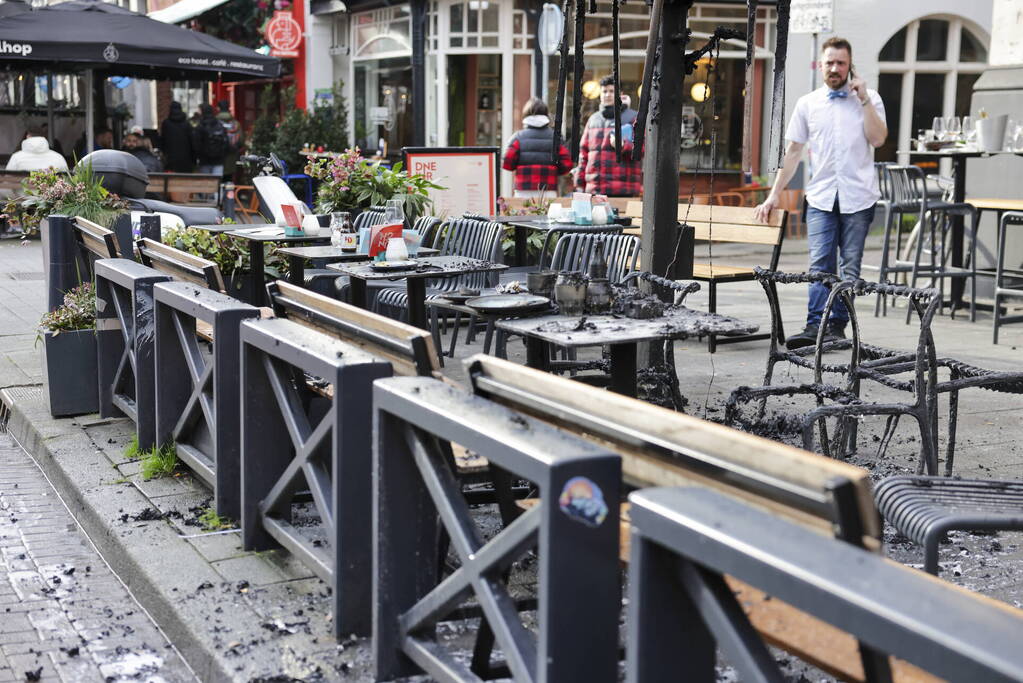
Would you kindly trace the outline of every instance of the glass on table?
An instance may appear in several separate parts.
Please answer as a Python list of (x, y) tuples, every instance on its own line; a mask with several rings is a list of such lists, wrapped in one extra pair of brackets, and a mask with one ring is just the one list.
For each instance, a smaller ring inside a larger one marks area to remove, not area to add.
[(940, 116), (933, 118), (932, 125), (932, 130), (934, 135), (934, 139), (940, 141), (945, 139), (945, 119)]
[(409, 253), (404, 238), (390, 238), (387, 243), (385, 257), (387, 261), (403, 261), (409, 259)]
[(386, 200), (385, 205), (385, 209), (384, 220), (385, 224), (400, 223), (404, 224), (405, 220), (404, 205), (404, 195)]
[(547, 217), (548, 221), (552, 223), (557, 221), (561, 216), (563, 212), (563, 208), (561, 204), (552, 202), (548, 208)]
[(961, 119), (957, 116), (951, 116), (946, 119), (945, 124), (946, 129), (949, 139), (954, 140), (958, 140), (962, 129), (961, 126)]
[(963, 117), (962, 122), (962, 137), (966, 143), (971, 144), (975, 142), (977, 137), (976, 126), (976, 120), (971, 116), (968, 115)]

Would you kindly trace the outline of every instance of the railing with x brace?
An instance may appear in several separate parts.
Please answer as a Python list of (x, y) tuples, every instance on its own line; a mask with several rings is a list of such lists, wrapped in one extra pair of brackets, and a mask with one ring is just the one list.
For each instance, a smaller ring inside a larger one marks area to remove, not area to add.
[[(620, 580), (617, 562), (621, 460), (618, 455), (515, 411), (429, 378), (398, 377), (375, 383), (374, 514), (374, 657), (378, 681), (424, 671), (437, 680), (476, 680), (504, 675), (519, 681), (617, 681)], [(484, 540), (454, 472), (453, 444), (484, 456), (490, 463), (536, 485), (541, 499), (489, 541)], [(488, 653), (466, 666), (438, 637), (439, 622), (463, 622), (480, 617), (475, 651)], [(512, 585), (517, 561), (532, 551), (536, 553), (536, 601), (517, 600)], [(520, 611), (535, 610), (536, 634), (524, 624)], [(504, 660), (491, 663), (493, 645)], [(452, 553), (456, 567), (446, 572)]]
[(906, 662), (947, 680), (1023, 681), (1023, 651), (1018, 644), (1023, 618), (1016, 609), (938, 581), (878, 555), (825, 536), (717, 492), (698, 488), (655, 488), (630, 494), (632, 522), (627, 644), (627, 683), (664, 683), (677, 680), (681, 670), (690, 681), (715, 681), (718, 650), (736, 670), (740, 680), (776, 681), (785, 680), (774, 657), (750, 623), (725, 577), (733, 577), (851, 634), (872, 649), (907, 661), (893, 661), (892, 672), (865, 672), (865, 680), (920, 679), (920, 672), (905, 670)]
[(140, 452), (151, 449), (156, 443), (154, 346), (155, 328), (153, 288), (157, 283), (169, 281), (169, 277), (149, 268), (125, 259), (100, 259), (94, 265), (96, 284), (98, 377), (100, 396), (100, 416), (106, 417), (126, 415), (135, 422)]
[(156, 372), (155, 378), (157, 444), (175, 443), (178, 457), (201, 479), (214, 490), (216, 513), (234, 519), (240, 518), (240, 438), (239, 327), (242, 321), (259, 317), (259, 310), (232, 297), (185, 282), (165, 282), (154, 286), (156, 330), (155, 334)]
[[(241, 464), (243, 541), (246, 550), (263, 550), (283, 546), (332, 588), (334, 634), (369, 634), (371, 618), (371, 469), (372, 381), (392, 375), (391, 364), (357, 347), (285, 319), (268, 319), (241, 323)], [(313, 524), (295, 524), (295, 514), (319, 518), (319, 537), (312, 534)], [(311, 501), (311, 508), (296, 508)]]

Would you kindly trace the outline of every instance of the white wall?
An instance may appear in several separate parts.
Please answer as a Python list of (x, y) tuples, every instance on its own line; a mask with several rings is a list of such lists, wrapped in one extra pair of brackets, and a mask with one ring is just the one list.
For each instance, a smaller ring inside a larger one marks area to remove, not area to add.
[[(869, 88), (877, 89), (879, 71), (877, 56), (882, 47), (900, 29), (911, 21), (925, 17), (943, 15), (953, 15), (961, 17), (972, 23), (987, 35), (991, 34), (992, 0), (835, 0), (834, 33), (822, 36), (820, 42), (834, 35), (846, 38), (853, 45), (853, 59), (857, 75), (866, 80)], [(812, 35), (790, 35), (787, 60), (786, 81), (786, 121), (790, 115), (797, 99), (811, 89), (811, 69)]]

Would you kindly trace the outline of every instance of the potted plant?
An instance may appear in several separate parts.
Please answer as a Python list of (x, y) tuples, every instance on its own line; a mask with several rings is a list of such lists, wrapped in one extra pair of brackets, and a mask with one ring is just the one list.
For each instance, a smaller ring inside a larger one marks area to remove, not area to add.
[(106, 227), (111, 227), (116, 216), (127, 209), (127, 204), (116, 195), (111, 193), (102, 186), (100, 177), (95, 174), (90, 164), (80, 164), (69, 174), (50, 169), (32, 172), (23, 183), (23, 194), (9, 199), (4, 208), (6, 214), (18, 217), (22, 231), (26, 236), (37, 234), (41, 220), (50, 215), (57, 214), (82, 217)]
[(66, 294), (63, 305), (43, 316), (40, 322), (40, 335), (43, 343), (42, 352), (44, 386), (48, 397), (51, 416), (58, 417), (97, 412), (99, 405), (99, 397), (97, 373), (97, 353), (95, 332), (96, 312), (96, 298), (93, 283), (83, 283)]
[(356, 213), (370, 206), (378, 206), (395, 196), (403, 196), (405, 214), (410, 223), (423, 214), (432, 202), (427, 193), (429, 189), (445, 189), (421, 175), (407, 173), (400, 162), (389, 168), (382, 166), (379, 160), (371, 161), (364, 158), (359, 148), (355, 147), (329, 159), (313, 159), (305, 167), (306, 174), (320, 181), (317, 197), (316, 213), (325, 214), (335, 211), (350, 211)]

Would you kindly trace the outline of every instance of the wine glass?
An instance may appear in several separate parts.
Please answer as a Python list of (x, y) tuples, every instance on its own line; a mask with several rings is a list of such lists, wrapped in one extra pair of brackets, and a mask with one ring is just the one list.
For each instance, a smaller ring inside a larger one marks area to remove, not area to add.
[(971, 144), (975, 142), (976, 136), (976, 120), (971, 116), (968, 115), (963, 117), (962, 122), (962, 137), (966, 143)]
[(552, 223), (556, 222), (562, 214), (563, 210), (562, 204), (553, 202), (549, 205), (547, 214), (548, 222)]
[(946, 129), (949, 139), (954, 140), (958, 140), (962, 129), (960, 117), (956, 116), (951, 116), (946, 119)]
[(934, 131), (935, 139), (940, 141), (945, 139), (945, 120), (942, 116), (933, 117), (932, 126), (932, 130)]
[(401, 223), (404, 224), (405, 216), (403, 207), (404, 201), (402, 198), (392, 198), (385, 201), (385, 211), (384, 220), (385, 224)]

